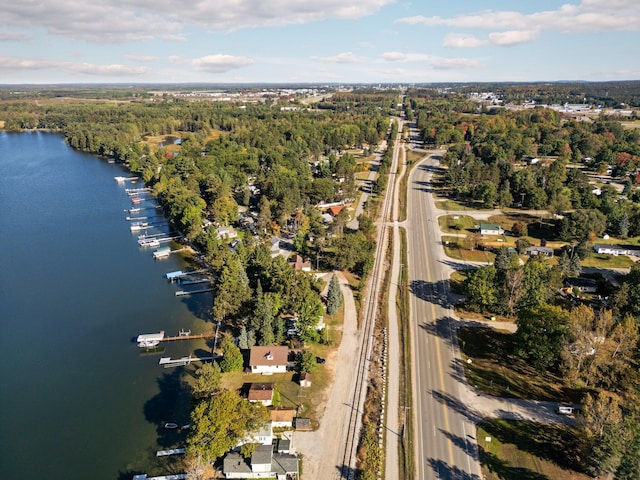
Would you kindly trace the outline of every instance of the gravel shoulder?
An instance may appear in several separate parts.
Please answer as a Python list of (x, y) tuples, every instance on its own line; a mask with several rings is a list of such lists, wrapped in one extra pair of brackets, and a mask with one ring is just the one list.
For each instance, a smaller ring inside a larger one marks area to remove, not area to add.
[(333, 383), (327, 387), (329, 394), (325, 396), (327, 401), (319, 416), (320, 425), (317, 431), (309, 432), (296, 432), (296, 450), (303, 455), (303, 479), (316, 479), (321, 480), (334, 478), (336, 471), (342, 460), (338, 458), (340, 454), (341, 437), (349, 410), (350, 393), (353, 388), (353, 367), (358, 347), (360, 334), (357, 323), (357, 313), (353, 293), (344, 276), (339, 272), (335, 272), (339, 280), (344, 299), (344, 323), (342, 329), (342, 338), (338, 351), (327, 358), (326, 367), (331, 370), (330, 374), (334, 379)]

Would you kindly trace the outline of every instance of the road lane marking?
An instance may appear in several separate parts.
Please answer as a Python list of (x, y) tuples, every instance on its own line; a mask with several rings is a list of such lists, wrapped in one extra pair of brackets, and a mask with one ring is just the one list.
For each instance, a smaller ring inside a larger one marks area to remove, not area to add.
[[(440, 385), (443, 396), (445, 395), (444, 380), (444, 375), (442, 367), (441, 353), (438, 339), (436, 337), (434, 340), (436, 347), (436, 353), (438, 365), (438, 372), (440, 381)], [(448, 411), (445, 398), (442, 404), (446, 431), (451, 432), (448, 415)], [(428, 248), (425, 248), (425, 263), (427, 275), (427, 281), (432, 281), (432, 277), (429, 262)], [(449, 456), (449, 464), (454, 467), (453, 451), (451, 438), (446, 438)], [(426, 247), (428, 244), (425, 231), (427, 225), (423, 224), (423, 228), (421, 229), (422, 245)], [(437, 331), (437, 318), (433, 301), (430, 304), (432, 317)], [(426, 210), (422, 201), (421, 203), (421, 210)], [(433, 288), (434, 292), (437, 288)]]

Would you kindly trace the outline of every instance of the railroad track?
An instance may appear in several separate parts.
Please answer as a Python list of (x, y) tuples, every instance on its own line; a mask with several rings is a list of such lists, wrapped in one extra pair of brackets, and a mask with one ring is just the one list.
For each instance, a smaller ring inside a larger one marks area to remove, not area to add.
[[(336, 479), (354, 480), (356, 475), (356, 456), (358, 445), (362, 414), (362, 409), (367, 391), (369, 362), (373, 341), (375, 321), (378, 307), (378, 293), (380, 289), (380, 285), (384, 278), (386, 248), (389, 228), (387, 222), (392, 221), (393, 191), (396, 183), (390, 179), (385, 194), (378, 234), (376, 250), (371, 276), (371, 282), (365, 300), (365, 310), (363, 318), (362, 344), (357, 358), (355, 384), (351, 399), (348, 420), (346, 439), (341, 455), (342, 461)], [(394, 153), (389, 175), (395, 175), (397, 172), (398, 154), (401, 143), (399, 141), (402, 130), (402, 123), (400, 122), (397, 136), (394, 143)]]

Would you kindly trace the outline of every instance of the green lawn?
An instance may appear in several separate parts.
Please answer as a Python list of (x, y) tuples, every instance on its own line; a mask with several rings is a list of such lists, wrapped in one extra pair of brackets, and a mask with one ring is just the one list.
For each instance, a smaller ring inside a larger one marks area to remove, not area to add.
[(587, 258), (581, 261), (581, 266), (584, 267), (607, 268), (625, 268), (630, 267), (636, 263), (627, 256), (616, 256), (593, 253)]
[(445, 254), (451, 258), (469, 261), (493, 263), (495, 258), (495, 254), (491, 252), (478, 249), (469, 250), (464, 246), (465, 239), (464, 237), (442, 236), (441, 239), (444, 245)]
[(472, 232), (480, 222), (475, 220), (474, 218), (468, 215), (445, 215), (438, 218), (439, 225), (442, 232), (447, 233), (468, 234)]
[[(565, 387), (560, 377), (550, 373), (541, 374), (527, 364), (521, 359), (512, 353), (512, 334), (508, 332), (489, 328), (474, 328), (462, 327), (459, 332), (459, 340), (467, 377), (469, 383), (480, 391), (494, 396), (576, 403), (580, 401), (582, 393)], [(471, 363), (467, 363), (467, 359), (471, 359)]]
[(435, 204), (437, 208), (441, 210), (456, 211), (463, 211), (467, 209), (467, 206), (459, 202), (452, 200), (443, 200), (441, 201), (436, 201)]
[(530, 422), (499, 420), (482, 422), (477, 429), (477, 439), (484, 480), (587, 480), (591, 477), (574, 470), (579, 468), (579, 438), (576, 430), (569, 427), (544, 425)]

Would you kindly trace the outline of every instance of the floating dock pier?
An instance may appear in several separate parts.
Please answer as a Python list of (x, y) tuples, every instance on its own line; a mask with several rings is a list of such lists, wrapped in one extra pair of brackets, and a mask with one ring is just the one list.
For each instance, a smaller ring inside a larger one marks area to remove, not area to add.
[(187, 272), (179, 271), (169, 272), (164, 276), (170, 281), (175, 281), (179, 280), (184, 277), (191, 275), (199, 274), (203, 273), (207, 273), (210, 271), (207, 269), (199, 269), (201, 270), (185, 271)]
[(132, 480), (183, 480), (187, 479), (187, 473), (179, 474), (166, 475), (162, 476), (150, 477), (146, 474), (139, 474), (133, 476)]
[(211, 356), (205, 357), (194, 357), (190, 355), (189, 356), (176, 359), (172, 359), (171, 357), (164, 357), (160, 358), (159, 363), (161, 365), (165, 368), (170, 368), (180, 366), (184, 366), (188, 365), (193, 362), (200, 361), (206, 361), (214, 359), (218, 357)]
[(185, 335), (179, 334), (178, 336), (170, 337), (163, 337), (161, 341), (164, 342), (171, 341), (190, 340), (199, 339), (212, 338), (216, 335), (213, 333), (209, 334), (197, 334), (191, 335), (189, 334)]
[(175, 296), (185, 296), (195, 294), (205, 293), (212, 292), (214, 288), (207, 288), (198, 290), (190, 291), (186, 291), (182, 290), (175, 292)]
[(186, 247), (179, 249), (175, 250), (171, 250), (171, 248), (167, 246), (168, 247), (163, 247), (153, 252), (153, 257), (156, 259), (166, 258), (168, 257), (173, 253), (178, 253), (189, 249)]
[(177, 336), (165, 336), (164, 330), (158, 333), (148, 334), (139, 334), (136, 341), (140, 348), (146, 348), (146, 349), (158, 346), (161, 342), (202, 339), (215, 337), (215, 333), (195, 334), (192, 335), (190, 330), (181, 330)]
[(138, 180), (139, 178), (140, 177), (133, 176), (129, 177), (119, 176), (115, 176), (114, 179), (117, 183), (125, 183), (126, 181), (130, 181), (134, 182)]
[(173, 455), (182, 454), (186, 453), (185, 452), (185, 448), (174, 448), (176, 449), (159, 450), (156, 454), (157, 457)]

